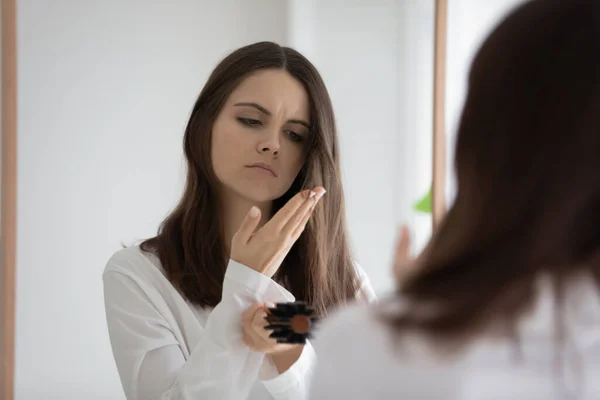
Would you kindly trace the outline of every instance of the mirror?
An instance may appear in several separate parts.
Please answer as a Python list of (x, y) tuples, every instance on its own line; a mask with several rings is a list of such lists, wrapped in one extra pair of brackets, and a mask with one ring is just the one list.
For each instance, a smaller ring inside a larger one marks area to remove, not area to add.
[(19, 94), (18, 149), (19, 166), (17, 292), (15, 399), (43, 398), (124, 399), (107, 334), (101, 276), (108, 259), (120, 247), (154, 235), (160, 223), (179, 199), (185, 179), (182, 155), (182, 135), (196, 97), (219, 60), (238, 47), (265, 39), (296, 48), (317, 66), (331, 95), (337, 121), (349, 233), (357, 261), (367, 273), (376, 292), (382, 296), (393, 288), (391, 269), (394, 241), (399, 223), (409, 224), (413, 234), (413, 253), (419, 252), (431, 235), (432, 152), (435, 0), (292, 0), (144, 2), (59, 1), (47, 6), (31, 0), (18, 1)]

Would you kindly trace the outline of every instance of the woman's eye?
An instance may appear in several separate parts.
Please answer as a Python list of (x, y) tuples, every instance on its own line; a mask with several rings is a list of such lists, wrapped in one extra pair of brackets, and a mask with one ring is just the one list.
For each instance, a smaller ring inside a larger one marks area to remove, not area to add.
[(262, 125), (261, 121), (249, 118), (243, 118), (239, 117), (241, 118), (237, 118), (239, 122), (243, 124), (244, 125), (251, 127), (256, 127)]
[(288, 131), (288, 135), (291, 140), (295, 142), (302, 142), (304, 139), (304, 137), (292, 131)]

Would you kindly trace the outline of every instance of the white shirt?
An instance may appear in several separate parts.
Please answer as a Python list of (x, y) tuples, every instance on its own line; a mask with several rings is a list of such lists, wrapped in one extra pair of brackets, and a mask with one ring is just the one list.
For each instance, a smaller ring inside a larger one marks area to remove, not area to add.
[(353, 307), (334, 314), (321, 324), (317, 338), (313, 341), (318, 359), (309, 396), (310, 400), (335, 399), (356, 400), (360, 399), (395, 400), (548, 400), (568, 399), (600, 400), (600, 297), (595, 284), (589, 279), (580, 278), (570, 286), (565, 300), (564, 319), (566, 338), (560, 375), (557, 370), (554, 301), (553, 290), (548, 281), (540, 279), (537, 301), (529, 312), (518, 323), (519, 348), (511, 338), (483, 337), (473, 341), (455, 357), (444, 355), (430, 340), (415, 334), (406, 334), (398, 340), (379, 317), (381, 311), (387, 312), (402, 307), (400, 301), (395, 300), (378, 305)]
[[(312, 346), (308, 341), (298, 361), (284, 373), (279, 374), (274, 364), (264, 354), (251, 351), (242, 341), (241, 314), (255, 302), (269, 302), (273, 303), (295, 301), (294, 296), (272, 279), (230, 259), (223, 283), (222, 301), (213, 309), (205, 309), (187, 302), (168, 280), (158, 258), (142, 251), (137, 246), (117, 251), (109, 261), (103, 274), (106, 315), (113, 353), (124, 391), (129, 400), (194, 400), (198, 399), (223, 400), (273, 400), (304, 399), (315, 358)], [(365, 273), (359, 270), (363, 291), (370, 300), (375, 297)]]

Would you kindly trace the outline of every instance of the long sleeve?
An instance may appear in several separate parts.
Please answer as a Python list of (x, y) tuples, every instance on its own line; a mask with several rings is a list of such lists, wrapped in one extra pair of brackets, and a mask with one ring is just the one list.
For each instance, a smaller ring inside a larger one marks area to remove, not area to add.
[[(285, 302), (295, 300), (291, 294), (267, 277), (234, 261), (229, 262), (224, 282), (222, 301), (211, 311), (201, 336), (186, 361), (172, 328), (153, 300), (161, 297), (152, 287), (114, 270), (107, 270), (104, 275), (105, 304), (110, 337), (114, 355), (124, 389), (129, 400), (151, 400), (139, 389), (154, 385), (160, 387), (165, 392), (156, 393), (154, 398), (166, 400), (192, 399), (233, 400), (245, 399), (258, 378), (259, 370), (269, 368), (263, 366), (264, 354), (250, 351), (241, 338), (241, 313), (257, 301)], [(300, 374), (312, 364), (309, 348), (305, 357), (299, 360), (304, 366), (292, 366), (289, 375)], [(288, 376), (282, 373), (266, 384), (267, 388), (277, 386), (278, 381), (287, 380)], [(288, 393), (295, 386), (291, 383), (286, 397), (274, 397), (278, 400), (291, 398)], [(302, 380), (301, 375), (294, 380)]]
[(275, 400), (304, 400), (307, 395), (307, 391), (314, 367), (316, 363), (316, 357), (311, 343), (307, 341), (299, 358), (288, 370), (281, 374), (279, 374), (276, 367), (272, 362), (269, 357), (265, 357), (264, 363), (259, 376), (261, 381)]

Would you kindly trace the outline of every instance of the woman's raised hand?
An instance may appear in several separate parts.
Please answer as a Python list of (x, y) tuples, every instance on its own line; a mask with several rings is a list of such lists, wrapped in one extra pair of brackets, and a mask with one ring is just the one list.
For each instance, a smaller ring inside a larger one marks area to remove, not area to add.
[(273, 276), (278, 269), (288, 252), (304, 230), (318, 202), (325, 193), (325, 189), (320, 186), (312, 190), (306, 190), (298, 193), (283, 207), (260, 229), (256, 230), (260, 220), (260, 210), (253, 206), (246, 216), (238, 230), (232, 238), (231, 251), (231, 259), (249, 267), (269, 277)]

